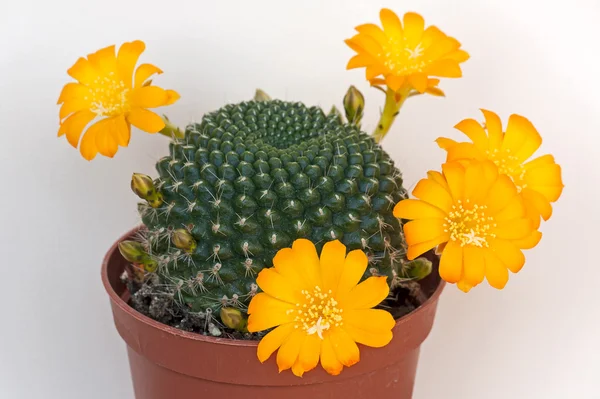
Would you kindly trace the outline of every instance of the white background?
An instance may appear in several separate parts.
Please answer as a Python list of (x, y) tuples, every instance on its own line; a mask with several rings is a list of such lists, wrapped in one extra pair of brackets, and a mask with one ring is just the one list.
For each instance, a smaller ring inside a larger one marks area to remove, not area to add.
[(527, 266), (501, 292), (482, 286), (465, 295), (450, 285), (443, 294), (433, 332), (423, 346), (415, 392), (415, 399), (600, 398), (600, 318), (598, 247), (600, 165), (600, 108), (597, 96), (600, 89), (599, 0), (534, 0), (258, 1), (0, 0), (0, 239), (2, 266), (0, 289), (0, 399), (133, 399), (125, 348), (112, 323), (108, 300), (99, 279), (100, 260), (115, 238), (138, 222), (135, 197), (128, 186), (133, 171), (154, 174), (153, 163), (166, 152), (166, 139), (134, 131), (129, 148), (120, 149), (115, 159), (99, 158), (88, 164), (64, 139), (57, 139), (58, 107), (54, 106), (62, 85), (69, 81), (66, 71), (78, 57), (110, 44), (143, 38), (148, 46), (141, 62), (153, 62), (166, 71), (155, 83), (178, 91), (183, 98), (167, 112), (181, 126), (226, 103), (249, 99), (257, 86), (279, 98), (329, 106), (339, 104), (348, 85), (356, 84), (367, 96), (366, 128), (373, 128), (383, 96), (364, 82), (362, 71), (344, 71), (352, 52), (342, 43), (359, 23), (377, 22), (379, 7), (388, 6), (400, 14), (413, 9), (460, 41), (473, 58), (463, 65), (464, 79), (442, 81), (447, 98), (423, 97), (409, 100), (384, 145), (404, 172), (406, 184), (410, 187), (429, 169), (437, 169), (444, 156), (432, 141), (440, 135), (460, 135), (451, 127), (465, 117), (480, 118), (479, 107), (495, 110), (506, 120), (511, 112), (529, 117), (544, 137), (542, 153), (551, 152), (562, 165), (566, 188), (551, 220), (543, 226), (542, 244), (527, 253)]

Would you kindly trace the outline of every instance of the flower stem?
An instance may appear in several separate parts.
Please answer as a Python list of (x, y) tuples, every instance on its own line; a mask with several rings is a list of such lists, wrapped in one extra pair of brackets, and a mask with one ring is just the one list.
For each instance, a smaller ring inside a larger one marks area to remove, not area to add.
[(401, 107), (408, 96), (409, 96), (410, 88), (400, 90), (396, 92), (389, 88), (386, 91), (386, 98), (384, 108), (379, 121), (372, 135), (377, 143), (380, 143), (390, 129), (396, 117), (399, 113)]

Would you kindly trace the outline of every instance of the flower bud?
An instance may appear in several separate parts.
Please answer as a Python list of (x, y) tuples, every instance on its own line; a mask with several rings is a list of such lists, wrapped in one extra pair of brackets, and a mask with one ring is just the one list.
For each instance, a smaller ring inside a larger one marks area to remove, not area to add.
[(411, 261), (407, 262), (404, 266), (407, 276), (414, 280), (418, 281), (426, 277), (431, 273), (432, 269), (432, 262), (425, 258), (421, 257)]
[(157, 208), (161, 205), (163, 201), (161, 193), (156, 190), (153, 180), (148, 176), (143, 174), (133, 173), (131, 181), (131, 187), (132, 191), (142, 199), (146, 200), (151, 207)]
[(142, 244), (138, 242), (126, 240), (119, 243), (118, 247), (121, 254), (127, 261), (134, 263), (143, 263), (149, 256), (146, 252)]
[(257, 89), (255, 93), (254, 100), (254, 101), (261, 102), (266, 101), (270, 101), (272, 100), (271, 97), (262, 90), (261, 89)]
[(222, 307), (220, 311), (220, 317), (223, 324), (229, 328), (234, 329), (238, 331), (245, 332), (247, 331), (247, 318), (243, 315), (241, 311), (237, 309), (229, 307)]
[(197, 244), (191, 234), (185, 229), (175, 229), (172, 234), (172, 242), (176, 247), (189, 253), (193, 253), (195, 251)]
[(364, 97), (360, 91), (353, 86), (350, 86), (343, 100), (344, 107), (346, 116), (348, 123), (359, 126), (363, 115), (363, 111), (365, 106), (365, 102)]

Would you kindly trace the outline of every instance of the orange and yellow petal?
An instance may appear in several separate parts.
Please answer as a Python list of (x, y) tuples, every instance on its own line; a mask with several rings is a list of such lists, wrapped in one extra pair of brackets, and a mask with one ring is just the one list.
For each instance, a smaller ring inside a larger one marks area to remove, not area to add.
[(104, 77), (108, 77), (116, 70), (116, 66), (117, 62), (115, 54), (115, 47), (116, 46), (112, 45), (101, 49), (94, 53), (88, 55), (88, 59), (90, 63), (98, 73)]
[(399, 18), (393, 11), (389, 9), (383, 8), (380, 12), (380, 19), (386, 36), (393, 39), (400, 39), (403, 35), (403, 29), (402, 24)]
[(349, 367), (357, 363), (360, 359), (359, 349), (348, 333), (343, 328), (335, 327), (329, 331), (329, 336), (331, 345), (339, 362), (344, 366)]
[(248, 321), (248, 330), (251, 332), (255, 332), (264, 330), (283, 324), (294, 321), (294, 317), (291, 311), (296, 307), (289, 303), (274, 298), (265, 293), (258, 293), (253, 298), (249, 305), (248, 312), (249, 316)]
[(426, 219), (416, 219), (410, 221), (404, 225), (404, 230), (406, 243), (410, 246), (429, 241), (447, 233), (444, 226), (445, 222), (445, 219), (437, 218), (428, 218)]
[(145, 45), (143, 41), (136, 40), (136, 41), (124, 43), (120, 48), (117, 56), (118, 74), (127, 87), (132, 87), (133, 79), (134, 70), (140, 55), (145, 49)]
[(304, 239), (298, 239), (293, 242), (292, 247), (297, 264), (300, 269), (300, 272), (304, 279), (311, 287), (322, 286), (322, 281), (320, 269), (320, 260), (314, 244), (310, 240)]
[(287, 278), (278, 273), (274, 268), (264, 268), (259, 273), (256, 279), (256, 282), (261, 289), (266, 293), (276, 299), (293, 304), (295, 304), (303, 300), (304, 298), (301, 294), (302, 286), (297, 283), (299, 282)]
[(260, 340), (258, 344), (257, 353), (258, 358), (261, 363), (266, 361), (283, 343), (295, 329), (294, 328), (294, 323), (287, 323), (282, 325), (281, 325), (271, 331)]
[(60, 127), (58, 135), (61, 136), (65, 134), (69, 143), (75, 148), (77, 148), (82, 133), (84, 129), (96, 116), (96, 114), (88, 110), (83, 110), (73, 114), (63, 121)]
[(416, 185), (412, 193), (415, 197), (437, 207), (445, 213), (448, 213), (453, 203), (453, 200), (449, 192), (443, 186), (432, 180), (426, 179), (422, 179)]
[(84, 58), (79, 58), (73, 66), (67, 70), (67, 73), (73, 78), (82, 84), (88, 86), (93, 84), (99, 76), (98, 72), (94, 68), (88, 60)]
[(449, 233), (445, 232), (445, 233), (427, 241), (411, 245), (408, 246), (407, 255), (407, 260), (412, 260), (423, 254), (428, 251), (446, 242), (450, 239)]
[(365, 253), (361, 250), (355, 250), (348, 253), (345, 260), (342, 271), (339, 278), (338, 286), (336, 292), (338, 296), (342, 296), (346, 295), (355, 288), (363, 276), (368, 266), (368, 259)]
[(277, 352), (276, 361), (280, 372), (291, 368), (297, 360), (302, 346), (307, 336), (304, 332), (298, 329), (295, 329), (282, 344)]
[(134, 77), (134, 88), (142, 87), (142, 86), (152, 75), (157, 74), (162, 74), (163, 72), (162, 70), (154, 65), (147, 63), (142, 64), (136, 69)]
[(489, 140), (485, 130), (479, 123), (473, 119), (466, 119), (456, 124), (455, 128), (459, 130), (469, 137), (477, 149), (484, 152), (489, 149)]
[(130, 103), (132, 108), (154, 108), (166, 105), (169, 99), (169, 95), (166, 90), (156, 86), (143, 86), (132, 90), (130, 94)]
[(321, 352), (320, 361), (321, 365), (325, 371), (331, 375), (339, 375), (343, 369), (343, 365), (338, 358), (334, 350), (331, 340), (327, 334), (321, 342)]
[(428, 218), (443, 218), (447, 216), (441, 209), (421, 200), (409, 199), (405, 199), (397, 203), (394, 208), (393, 213), (395, 217), (405, 219)]
[(136, 127), (146, 132), (151, 133), (155, 133), (160, 131), (165, 127), (165, 123), (160, 116), (153, 112), (146, 109), (140, 108), (136, 108), (129, 113), (127, 117), (127, 121)]
[(522, 162), (528, 158), (538, 149), (542, 142), (542, 138), (541, 137), (531, 122), (526, 117), (514, 114), (509, 117), (507, 128), (501, 148), (503, 150), (510, 150), (510, 153), (517, 158), (519, 162)]
[(525, 263), (525, 257), (522, 251), (509, 240), (495, 239), (490, 243), (490, 248), (492, 251), (505, 267), (509, 269), (511, 272), (516, 273), (521, 270)]
[(484, 254), (485, 267), (485, 271), (486, 279), (491, 286), (497, 289), (503, 289), (507, 282), (509, 278), (507, 267), (503, 263), (491, 250), (486, 250)]
[(462, 280), (472, 287), (481, 283), (485, 276), (484, 253), (484, 249), (476, 246), (468, 245), (464, 247), (463, 254), (463, 273)]
[(387, 277), (383, 276), (384, 277), (370, 277), (356, 286), (346, 294), (337, 297), (341, 307), (345, 309), (369, 309), (376, 306), (384, 300), (389, 294), (389, 287), (387, 281)]
[(463, 269), (463, 248), (455, 241), (449, 241), (442, 252), (439, 268), (439, 272), (442, 279), (451, 283), (455, 283), (461, 280)]
[(346, 259), (346, 247), (338, 240), (333, 240), (324, 244), (320, 256), (320, 269), (323, 282), (323, 288), (326, 293), (331, 289), (334, 295), (337, 293), (337, 290)]
[[(356, 309), (350, 308), (345, 310), (344, 315), (344, 327), (347, 331), (350, 326), (354, 328), (363, 330), (363, 331), (375, 333), (382, 332), (390, 332), (395, 325), (395, 320), (389, 312), (381, 309)], [(360, 343), (366, 344), (365, 343), (354, 340)], [(372, 346), (367, 344), (365, 345)]]
[(300, 350), (299, 355), (297, 361), (299, 365), (303, 372), (307, 372), (315, 368), (319, 361), (321, 349), (321, 340), (316, 334), (312, 334), (307, 336), (304, 341)]

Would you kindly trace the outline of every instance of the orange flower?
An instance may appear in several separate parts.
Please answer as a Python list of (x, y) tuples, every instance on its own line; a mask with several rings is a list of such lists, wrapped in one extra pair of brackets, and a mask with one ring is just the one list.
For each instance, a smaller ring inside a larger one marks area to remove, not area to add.
[(374, 24), (366, 24), (355, 27), (359, 33), (350, 39), (346, 40), (347, 45), (358, 53), (348, 62), (347, 69), (366, 67), (366, 78), (374, 85), (385, 84), (394, 91), (409, 91), (413, 89), (420, 93), (429, 92), (436, 94), (437, 90), (427, 90), (436, 86), (437, 82), (430, 80), (430, 76), (445, 77), (462, 77), (462, 72), (459, 64), (467, 60), (470, 56), (465, 51), (460, 49), (460, 43), (455, 39), (446, 35), (434, 26), (430, 26), (425, 29), (423, 18), (418, 14), (410, 12), (405, 14), (402, 22), (394, 12), (388, 9), (382, 9), (380, 13), (382, 28)]
[(491, 286), (502, 290), (508, 280), (508, 270), (514, 273), (520, 271), (526, 260), (521, 250), (535, 247), (542, 235), (534, 229), (532, 221), (526, 217), (525, 205), (512, 180), (506, 175), (500, 174), (495, 164), (490, 161), (474, 162), (463, 165), (458, 162), (449, 162), (442, 166), (443, 173), (430, 171), (427, 178), (419, 181), (412, 194), (419, 199), (404, 199), (394, 207), (394, 215), (399, 218), (412, 219), (404, 225), (405, 238), (408, 245), (407, 258), (413, 259), (436, 246), (441, 255), (439, 270), (440, 276), (447, 282), (458, 283), (458, 287), (466, 292), (483, 281), (485, 276)]
[(438, 145), (447, 151), (447, 161), (456, 160), (466, 162), (472, 159), (479, 160), (490, 160), (498, 166), (499, 172), (507, 175), (512, 179), (525, 203), (528, 215), (534, 222), (534, 228), (539, 228), (541, 216), (545, 221), (549, 219), (552, 213), (551, 203), (557, 201), (561, 194), (564, 186), (562, 182), (560, 165), (556, 164), (553, 155), (545, 155), (529, 160), (542, 143), (542, 138), (529, 120), (522, 116), (514, 114), (510, 116), (505, 134), (502, 129), (502, 124), (498, 115), (490, 111), (482, 110), (485, 118), (485, 126), (472, 119), (466, 119), (454, 126), (470, 138), (471, 142), (458, 142), (442, 137), (437, 139)]
[[(130, 124), (150, 133), (155, 133), (166, 127), (161, 117), (146, 109), (172, 104), (180, 97), (174, 90), (166, 90), (150, 85), (149, 77), (163, 72), (152, 64), (142, 64), (133, 72), (138, 59), (145, 48), (145, 44), (139, 40), (122, 44), (116, 56), (114, 44), (78, 60), (68, 71), (69, 75), (78, 81), (65, 84), (57, 103), (62, 104), (59, 115), (60, 119), (59, 137), (66, 134), (68, 142), (76, 149), (80, 144), (80, 152), (85, 159), (92, 160), (99, 151), (103, 156), (113, 157), (117, 151), (119, 146), (126, 147), (130, 139)], [(85, 127), (97, 117), (104, 118), (91, 125), (80, 140)]]
[(264, 292), (257, 294), (249, 305), (248, 331), (255, 332), (277, 327), (260, 340), (257, 353), (260, 362), (264, 362), (277, 350), (277, 362), (280, 372), (291, 368), (293, 373), (298, 376), (316, 367), (319, 361), (324, 369), (333, 376), (339, 374), (344, 366), (348, 367), (357, 363), (360, 357), (357, 343), (375, 347), (386, 346), (392, 338), (391, 328), (396, 324), (391, 314), (383, 310), (371, 309), (388, 296), (389, 288), (385, 277), (370, 277), (359, 284), (368, 264), (367, 256), (360, 250), (350, 251), (346, 257), (346, 247), (337, 240), (325, 244), (319, 257), (313, 243), (305, 239), (299, 239), (293, 242), (292, 248), (285, 248), (279, 251), (273, 260), (274, 268), (262, 269), (257, 278), (257, 283)]

